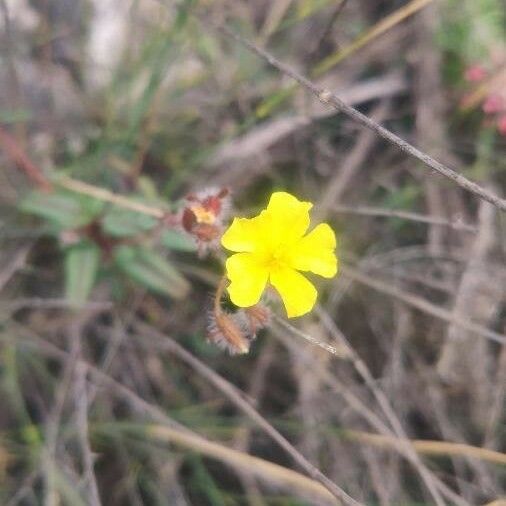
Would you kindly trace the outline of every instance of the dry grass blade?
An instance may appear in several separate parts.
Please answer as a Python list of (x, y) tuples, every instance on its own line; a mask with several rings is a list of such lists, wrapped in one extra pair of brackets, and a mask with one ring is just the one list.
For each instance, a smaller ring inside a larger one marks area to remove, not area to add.
[[(337, 356), (345, 357), (354, 365), (355, 369), (369, 387), (397, 436), (396, 443), (402, 452), (418, 471), (437, 505), (445, 504), (440, 491), (457, 504), (468, 504), (463, 501), (450, 489), (427, 469), (416, 453), (389, 401), (384, 393), (376, 384), (367, 366), (355, 351), (350, 344), (333, 323), (330, 329), (339, 343), (339, 348), (319, 341), (294, 327), (277, 316), (275, 320), (284, 328), (295, 334)], [(330, 319), (320, 310), (321, 318), (326, 320), (327, 327)], [(338, 350), (342, 355), (337, 355)]]
[(315, 75), (323, 74), (341, 61), (393, 27), (429, 4), (434, 0), (414, 0), (400, 8), (379, 22), (354, 42), (326, 58), (317, 65), (314, 71)]
[[(425, 440), (411, 440), (412, 447), (419, 453), (424, 455), (445, 456), (455, 456), (478, 459), (496, 464), (506, 465), (506, 454), (485, 448), (478, 447), (466, 444), (455, 443), (443, 441)], [(358, 442), (368, 444), (382, 448), (391, 448), (398, 444), (398, 438), (383, 435), (357, 431), (346, 431), (345, 436)]]
[(449, 221), (443, 218), (406, 211), (397, 210), (364, 206), (355, 206), (357, 207), (337, 205), (332, 208), (336, 213), (351, 214), (362, 216), (366, 216), (392, 218), (397, 218), (410, 221), (451, 228), (451, 229), (473, 233), (476, 233), (478, 229), (477, 226), (457, 221)]
[[(174, 421), (165, 414), (162, 409), (149, 403), (136, 394), (134, 391), (116, 380), (98, 368), (83, 360), (78, 360), (77, 367), (84, 367), (93, 381), (101, 387), (107, 387), (115, 394), (127, 402), (137, 412), (149, 415), (154, 421), (181, 429), (181, 425)], [(34, 348), (45, 356), (59, 361), (65, 363), (71, 359), (70, 354), (52, 343), (40, 337), (26, 327), (11, 322), (9, 329), (12, 335), (16, 336), (16, 345), (25, 345)], [(11, 339), (4, 336), (0, 336), (6, 340)]]
[(201, 437), (184, 433), (176, 429), (158, 425), (151, 425), (146, 428), (146, 435), (156, 440), (173, 443), (195, 451), (207, 456), (218, 460), (229, 465), (235, 470), (251, 474), (267, 483), (298, 491), (316, 501), (324, 501), (324, 504), (340, 504), (326, 488), (318, 482), (299, 473), (257, 457), (251, 456), (245, 453), (234, 450), (217, 443), (209, 441)]

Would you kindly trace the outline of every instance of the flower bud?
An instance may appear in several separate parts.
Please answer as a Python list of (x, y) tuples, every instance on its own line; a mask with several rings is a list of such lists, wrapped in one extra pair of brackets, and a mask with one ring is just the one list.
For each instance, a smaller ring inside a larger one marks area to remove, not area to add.
[(249, 353), (250, 342), (239, 320), (233, 315), (229, 313), (221, 311), (216, 312), (212, 311), (210, 314), (210, 321), (208, 327), (208, 341), (213, 343), (223, 349), (228, 350), (231, 355)]

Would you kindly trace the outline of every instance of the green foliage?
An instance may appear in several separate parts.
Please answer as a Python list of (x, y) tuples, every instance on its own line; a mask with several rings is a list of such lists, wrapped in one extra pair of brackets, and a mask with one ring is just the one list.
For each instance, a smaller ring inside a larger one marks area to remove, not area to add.
[(256, 114), (258, 118), (263, 118), (267, 117), (280, 107), (292, 94), (295, 88), (293, 85), (291, 85), (276, 91), (260, 103), (256, 110)]
[(197, 247), (195, 241), (187, 235), (177, 231), (173, 230), (165, 230), (162, 234), (160, 240), (161, 244), (166, 247), (170, 249), (175, 251), (188, 252), (197, 252)]
[(102, 225), (103, 231), (113, 237), (130, 237), (138, 235), (148, 231), (155, 227), (157, 222), (153, 217), (133, 211), (113, 207), (107, 212), (102, 221)]
[(205, 465), (202, 458), (198, 455), (192, 455), (187, 459), (190, 461), (193, 468), (192, 484), (192, 488), (197, 491), (205, 497), (207, 503), (211, 506), (220, 506), (226, 503), (223, 494), (218, 487), (215, 481)]
[[(145, 235), (154, 232), (159, 222), (151, 216), (112, 205), (106, 209), (104, 202), (88, 196), (65, 191), (48, 192), (34, 191), (23, 200), (20, 206), (25, 213), (32, 214), (46, 221), (49, 226), (50, 233), (63, 240), (64, 269), (65, 277), (65, 297), (71, 306), (79, 307), (86, 303), (95, 284), (102, 257), (107, 258), (112, 250), (112, 257), (119, 270), (138, 284), (156, 293), (178, 299), (184, 298), (189, 290), (189, 283), (165, 257), (154, 251), (154, 239), (159, 240), (161, 246), (174, 251), (193, 253), (197, 249), (194, 241), (182, 233), (169, 229), (150, 236)], [(70, 240), (71, 246), (65, 246)], [(152, 205), (152, 201), (146, 202)]]
[(167, 259), (154, 251), (143, 246), (131, 246), (125, 245), (119, 247), (115, 253), (115, 262), (119, 269), (136, 282), (160, 294), (170, 296), (176, 299), (183, 299), (188, 293), (189, 289), (189, 285), (185, 278), (181, 275)]
[(390, 209), (409, 209), (413, 208), (413, 205), (419, 196), (420, 196), (421, 190), (419, 186), (413, 185), (408, 184), (403, 187), (399, 188), (394, 192), (389, 193), (385, 198), (383, 203), (385, 208)]
[(99, 249), (95, 244), (84, 241), (76, 245), (69, 247), (65, 252), (65, 295), (67, 300), (72, 306), (77, 307), (82, 306), (88, 299), (90, 293), (94, 285), (99, 266), (101, 253)]
[(22, 211), (44, 218), (55, 232), (59, 232), (63, 230), (74, 229), (85, 226), (95, 219), (102, 211), (104, 206), (103, 202), (90, 197), (73, 193), (61, 191), (61, 192), (50, 193), (39, 191), (34, 191), (27, 195), (21, 203), (20, 207)]
[(31, 117), (30, 111), (22, 109), (16, 110), (0, 110), (0, 122), (6, 124), (12, 124), (24, 122), (29, 121)]
[(504, 39), (506, 32), (506, 11), (503, 0), (450, 0), (442, 7), (444, 15), (438, 36), (439, 43), (443, 48), (467, 63), (488, 61), (494, 48), (504, 44)]

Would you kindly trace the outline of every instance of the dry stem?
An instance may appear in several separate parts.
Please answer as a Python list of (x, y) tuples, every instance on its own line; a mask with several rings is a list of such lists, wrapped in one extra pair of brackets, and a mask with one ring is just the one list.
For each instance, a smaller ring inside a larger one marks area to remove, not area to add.
[(322, 88), (277, 59), (271, 54), (235, 32), (226, 26), (220, 25), (215, 27), (227, 36), (247, 48), (282, 73), (292, 78), (318, 98), (320, 102), (333, 108), (337, 111), (343, 113), (356, 122), (370, 129), (389, 142), (435, 171), (449, 179), (467, 191), (489, 202), (501, 210), (506, 212), (506, 200), (498, 196), (433, 158), (429, 155), (421, 151), (389, 130), (374, 121), (356, 109), (347, 104), (340, 98), (329, 90)]

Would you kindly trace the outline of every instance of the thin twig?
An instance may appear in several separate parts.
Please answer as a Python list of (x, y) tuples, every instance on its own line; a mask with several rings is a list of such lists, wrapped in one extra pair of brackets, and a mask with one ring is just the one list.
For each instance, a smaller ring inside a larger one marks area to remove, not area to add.
[(433, 225), (450, 228), (454, 230), (476, 233), (478, 229), (477, 226), (457, 221), (450, 221), (446, 219), (407, 211), (389, 209), (383, 208), (363, 206), (354, 206), (336, 205), (331, 209), (338, 213), (377, 217), (396, 218)]
[[(149, 415), (152, 419), (165, 426), (171, 428), (178, 430), (181, 434), (186, 434), (190, 436), (198, 437), (194, 432), (172, 419), (158, 407), (151, 404), (140, 397), (133, 391), (110, 376), (86, 361), (82, 360), (78, 360), (78, 365), (86, 368), (88, 373), (94, 381), (99, 381), (104, 387), (108, 387), (112, 392), (125, 401), (136, 411)], [(63, 362), (67, 362), (71, 358), (69, 353), (60, 349), (52, 343), (38, 336), (26, 327), (11, 323), (11, 327), (18, 330), (17, 334), (23, 334), (27, 337), (16, 340), (17, 345), (21, 342), (34, 346), (48, 356)], [(314, 479), (312, 488), (319, 487), (327, 492), (327, 497), (336, 496), (332, 492), (328, 492), (328, 487), (322, 484), (316, 479)], [(172, 342), (162, 335), (164, 339), (157, 344), (164, 344), (163, 348), (168, 349), (172, 349)], [(345, 504), (362, 505), (354, 501)], [(224, 383), (233, 389), (232, 385), (222, 379)], [(155, 337), (160, 336), (159, 332), (155, 331), (156, 333)], [(215, 372), (207, 368), (215, 375), (219, 377)], [(208, 367), (199, 362), (204, 368)], [(271, 425), (265, 420), (265, 424)], [(261, 417), (257, 412), (253, 410), (260, 417)], [(240, 396), (236, 394), (239, 400)]]
[[(478, 214), (480, 227), (479, 232), (467, 249), (469, 257), (459, 283), (451, 312), (456, 320), (472, 317), (476, 320), (485, 322), (493, 320), (501, 301), (502, 288), (499, 283), (495, 290), (492, 275), (485, 276), (477, 269), (478, 265), (486, 263), (496, 242), (496, 234), (494, 225), (495, 209), (487, 203), (481, 202)], [(483, 411), (488, 406), (492, 384), (489, 375), (491, 368), (491, 359), (489, 347), (481, 340), (476, 340), (472, 334), (464, 333), (458, 325), (451, 323), (448, 328), (446, 338), (441, 350), (436, 368), (440, 376), (449, 384), (468, 384), (477, 408), (476, 415), (481, 418)], [(482, 293), (484, 284), (490, 285), (488, 297), (483, 299), (487, 303), (483, 304), (476, 304), (477, 297), (485, 297)]]
[[(359, 134), (355, 143), (346, 156), (339, 164), (339, 170), (333, 172), (334, 174), (322, 192), (316, 212), (318, 219), (326, 219), (328, 212), (333, 206), (335, 202), (341, 201), (343, 195), (349, 187), (357, 171), (363, 167), (377, 141), (376, 135), (369, 130), (363, 130)], [(382, 121), (387, 115), (390, 109), (390, 102), (384, 99), (372, 112), (372, 118), (376, 121)]]
[(325, 41), (330, 34), (335, 24), (342, 12), (347, 3), (348, 0), (340, 0), (339, 4), (335, 7), (333, 12), (330, 16), (321, 34), (315, 44), (313, 49), (309, 52), (309, 58), (315, 56), (321, 49)]
[(337, 347), (330, 344), (326, 342), (318, 340), (311, 335), (307, 333), (301, 331), (284, 320), (284, 319), (273, 313), (272, 318), (282, 327), (294, 334), (304, 339), (314, 345), (319, 347), (324, 350), (341, 359), (349, 357), (347, 350), (341, 347)]
[[(287, 338), (277, 331), (279, 327), (273, 327), (275, 335), (287, 346), (303, 355), (306, 360), (309, 358), (312, 362), (313, 372), (323, 378), (325, 382), (333, 391), (337, 391), (346, 401), (350, 407), (364, 418), (373, 427), (383, 435), (390, 437), (394, 449), (408, 461), (412, 463), (416, 466), (416, 455), (413, 462), (413, 451), (405, 437), (401, 438), (388, 426), (379, 417), (376, 413), (372, 411), (369, 405), (365, 403), (350, 390), (352, 389), (347, 388), (339, 381), (335, 375), (322, 371), (315, 359), (313, 354), (308, 354), (306, 350), (295, 344), (292, 339)], [(446, 496), (452, 499), (454, 503), (463, 506), (470, 506), (464, 501), (459, 497), (444, 483), (436, 476), (432, 475), (431, 478)], [(285, 322), (285, 326), (278, 325), (285, 329), (289, 329), (292, 333), (312, 342), (311, 337)], [(418, 463), (418, 467), (424, 467), (422, 463)]]
[(453, 495), (452, 491), (447, 488), (442, 482), (436, 480), (420, 460), (410, 445), (405, 433), (383, 392), (377, 387), (366, 365), (355, 352), (348, 342), (344, 339), (340, 340), (341, 347), (337, 348), (327, 343), (319, 341), (309, 334), (301, 331), (276, 315), (272, 316), (278, 324), (287, 330), (311, 343), (316, 345), (325, 350), (340, 358), (345, 357), (351, 361), (356, 369), (370, 388), (388, 419), (392, 425), (396, 434), (399, 438), (398, 442), (402, 449), (405, 456), (418, 470), (422, 478), (425, 482), (434, 499), (436, 504), (444, 506), (444, 502), (438, 491), (434, 486), (434, 481), (448, 495)]
[[(503, 211), (506, 211), (506, 200), (494, 194), (428, 155), (410, 144), (346, 103), (331, 91), (320, 87), (285, 64), (266, 51), (222, 24), (214, 27), (230, 38), (243, 45), (279, 71), (293, 79), (317, 97), (320, 102), (331, 107), (347, 116), (358, 123), (372, 130), (386, 140), (440, 174), (451, 180), (459, 186), (492, 204)], [(210, 23), (201, 20), (207, 27)]]
[(32, 180), (38, 187), (44, 190), (51, 190), (51, 184), (38, 166), (34, 163), (20, 146), (16, 139), (4, 129), (0, 125), (0, 147), (2, 147), (6, 154), (20, 169), (24, 171), (28, 178)]
[(55, 180), (55, 184), (71, 191), (92, 197), (115, 205), (121, 207), (160, 219), (166, 215), (166, 211), (160, 208), (146, 205), (128, 198), (122, 195), (116, 194), (106, 189), (91, 185), (87, 183), (64, 176), (60, 176)]
[[(249, 398), (254, 399), (256, 406), (260, 403), (268, 385), (267, 374), (268, 370), (276, 357), (274, 341), (269, 341), (262, 350), (261, 354), (255, 364), (247, 394)], [(256, 480), (250, 475), (240, 471), (239, 476), (248, 499), (250, 506), (267, 506), (259, 492)], [(237, 450), (244, 452), (249, 451), (253, 428), (249, 426), (240, 427), (236, 432), (233, 441), (233, 447)]]
[(122, 195), (115, 194), (109, 190), (99, 187), (62, 175), (60, 175), (51, 182), (43, 173), (40, 167), (36, 165), (19, 145), (15, 138), (6, 131), (0, 125), (0, 145), (5, 151), (9, 158), (40, 188), (44, 190), (49, 190), (53, 189), (53, 184), (77, 193), (90, 196), (98, 200), (100, 200), (156, 218), (161, 219), (166, 216), (167, 211), (163, 209), (143, 204)]
[(5, 506), (16, 506), (24, 500), (26, 496), (33, 492), (34, 485), (40, 474), (40, 470), (36, 469), (29, 474), (23, 481), (21, 485), (15, 493), (9, 499), (5, 504)]
[[(392, 443), (392, 447), (409, 462), (413, 462), (413, 456), (408, 446), (409, 442), (398, 437), (371, 408), (369, 403), (363, 401), (333, 375), (319, 367), (319, 360), (315, 359), (316, 355), (308, 353), (307, 349), (296, 344), (292, 339), (285, 336), (285, 332), (278, 332), (282, 325), (272, 327), (275, 336), (283, 342), (290, 349), (301, 354), (306, 361), (311, 360), (305, 364), (312, 369), (314, 374), (322, 378), (326, 384), (331, 388), (333, 392), (337, 392), (343, 397), (350, 407), (365, 419), (374, 428), (383, 435), (387, 436)], [(436, 476), (433, 475), (432, 478), (445, 495), (453, 500), (456, 504), (467, 505), (468, 503), (464, 501), (459, 497), (444, 483)], [(292, 327), (290, 331), (299, 336), (301, 331), (300, 331)], [(300, 336), (312, 343), (312, 339), (307, 339), (307, 334)]]
[(79, 319), (70, 323), (69, 328), (69, 345), (68, 360), (66, 361), (61, 380), (55, 394), (54, 403), (48, 416), (45, 428), (45, 445), (43, 453), (44, 472), (44, 505), (51, 506), (55, 505), (59, 502), (55, 490), (55, 481), (57, 453), (58, 435), (65, 405), (73, 380), (77, 364), (78, 366), (81, 349), (80, 341), (81, 337), (80, 334), (82, 323)]
[[(415, 450), (419, 453), (424, 455), (445, 456), (457, 456), (476, 459), (502, 465), (506, 464), (506, 453), (467, 444), (444, 441), (416, 439), (414, 440), (409, 440)], [(382, 448), (391, 448), (397, 450), (401, 441), (397, 437), (385, 434), (375, 434), (370, 432), (351, 430), (346, 430), (338, 435), (344, 438)], [(313, 340), (308, 338), (308, 334), (300, 333), (296, 328), (286, 324), (285, 328), (314, 344)], [(280, 323), (286, 323), (282, 318), (275, 318)]]
[(208, 381), (216, 386), (223, 393), (240, 409), (251, 419), (255, 421), (270, 437), (280, 445), (309, 476), (322, 484), (338, 499), (348, 505), (357, 506), (361, 505), (326, 476), (310, 462), (253, 407), (246, 401), (235, 387), (187, 351), (171, 338), (146, 324), (138, 323), (135, 326), (136, 330), (149, 336), (150, 340), (156, 340), (168, 350), (175, 354)]
[(364, 381), (369, 388), (388, 421), (399, 439), (399, 442), (406, 452), (406, 456), (417, 470), (424, 481), (437, 504), (445, 504), (435, 486), (435, 485), (451, 500), (458, 504), (467, 504), (433, 474), (429, 470), (420, 459), (416, 453), (404, 429), (389, 400), (384, 392), (375, 380), (368, 366), (354, 348), (329, 315), (318, 306), (317, 312), (324, 326), (332, 335), (347, 351), (354, 368)]
[(87, 499), (89, 506), (101, 506), (101, 503), (98, 486), (94, 470), (94, 459), (89, 439), (88, 408), (88, 399), (86, 375), (87, 375), (87, 369), (82, 363), (78, 363), (76, 367), (76, 377), (74, 386), (76, 426), (78, 431), (78, 436), (81, 449), (84, 471), (85, 482), (87, 485)]

